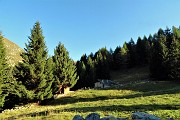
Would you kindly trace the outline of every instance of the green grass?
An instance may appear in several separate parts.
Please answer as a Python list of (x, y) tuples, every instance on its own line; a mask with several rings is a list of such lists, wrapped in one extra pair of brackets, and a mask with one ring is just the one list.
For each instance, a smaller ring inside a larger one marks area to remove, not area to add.
[(180, 96), (179, 91), (180, 93), (180, 87), (176, 87), (175, 89), (170, 89), (155, 91), (148, 92), (144, 92), (128, 90), (89, 90), (79, 91), (72, 93), (65, 97), (57, 99), (49, 103), (49, 105), (43, 106), (37, 106), (11, 112), (8, 112), (0, 114), (0, 119), (6, 118), (31, 119), (63, 119), (70, 120), (72, 119), (74, 115), (79, 114), (85, 117), (88, 114), (92, 112), (96, 112), (103, 116), (108, 115), (113, 115), (117, 117), (121, 117), (128, 118), (130, 119), (131, 113), (138, 111), (142, 111), (157, 115), (158, 116), (165, 119), (166, 118), (176, 118), (174, 119), (180, 118)]
[[(113, 89), (115, 88), (104, 90), (80, 90), (71, 93), (65, 96), (49, 102), (47, 105), (41, 106), (35, 105), (29, 108), (25, 108), (20, 110), (12, 111), (8, 111), (0, 114), (0, 119), (14, 119), (16, 118), (21, 120), (23, 119), (28, 120), (41, 119), (68, 120), (72, 120), (73, 116), (77, 114), (81, 115), (84, 117), (90, 113), (95, 112), (99, 113), (102, 117), (108, 115), (112, 115), (116, 117), (119, 117), (131, 119), (131, 115), (133, 112), (140, 111), (149, 113), (155, 115), (164, 119), (169, 118), (180, 119), (180, 85), (179, 83), (164, 81), (159, 82), (155, 81), (139, 80), (128, 80), (131, 81), (136, 81), (136, 82), (129, 84), (123, 80), (124, 86), (118, 89)], [(134, 76), (130, 72), (129, 75)], [(121, 80), (118, 81), (121, 83)]]

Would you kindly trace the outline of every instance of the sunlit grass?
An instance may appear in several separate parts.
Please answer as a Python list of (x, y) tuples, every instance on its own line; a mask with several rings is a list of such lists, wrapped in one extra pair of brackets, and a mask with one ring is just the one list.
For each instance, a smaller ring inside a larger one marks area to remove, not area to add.
[[(51, 119), (56, 120), (71, 120), (77, 114), (78, 114), (84, 117), (93, 112), (99, 113), (102, 117), (108, 115), (112, 115), (116, 117), (126, 118), (131, 119), (131, 114), (138, 111), (145, 112), (152, 114), (164, 119), (169, 118), (180, 119), (180, 83), (167, 81), (159, 81), (135, 80), (138, 81), (131, 84), (128, 82), (133, 80), (133, 74), (137, 73), (133, 70), (136, 70), (140, 72), (147, 69), (136, 69), (132, 70), (127, 74), (131, 75), (131, 79), (128, 79), (129, 81), (125, 81), (120, 79), (117, 81), (124, 83), (125, 85), (119, 88), (113, 88), (105, 90), (79, 90), (71, 93), (65, 96), (52, 101), (48, 102), (48, 104), (43, 106), (39, 106), (35, 105), (29, 108), (13, 111), (7, 111), (4, 113), (0, 113), (0, 119), (12, 119), (29, 120), (40, 119), (47, 120)], [(146, 74), (142, 74), (141, 78), (145, 77)]]
[(131, 119), (130, 118), (132, 113), (137, 111), (141, 111), (151, 113), (156, 115), (162, 118), (180, 118), (180, 96), (179, 91), (180, 93), (180, 88), (175, 91), (170, 91), (173, 93), (165, 94), (163, 91), (161, 95), (149, 95), (148, 92), (139, 92), (128, 90), (86, 90), (82, 91), (82, 90), (72, 93), (68, 96), (54, 100), (54, 101), (50, 102), (50, 105), (42, 106), (35, 106), (33, 107), (15, 111), (2, 113), (0, 114), (1, 118), (7, 118), (30, 119), (51, 119), (49, 118), (58, 119), (63, 119), (70, 120), (72, 119), (74, 115), (79, 114), (85, 117), (88, 114), (92, 112), (96, 112), (103, 116), (108, 115), (113, 115), (117, 117), (122, 117)]

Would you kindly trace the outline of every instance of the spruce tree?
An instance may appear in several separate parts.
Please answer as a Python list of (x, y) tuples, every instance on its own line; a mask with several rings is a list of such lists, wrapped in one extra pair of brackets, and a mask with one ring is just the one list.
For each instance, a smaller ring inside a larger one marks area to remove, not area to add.
[(123, 47), (122, 47), (120, 52), (121, 56), (121, 62), (123, 67), (126, 67), (128, 63), (129, 53), (128, 46), (127, 48), (127, 44), (126, 41), (123, 45)]
[(128, 66), (129, 68), (134, 67), (136, 64), (136, 55), (135, 44), (132, 38), (131, 39), (127, 44), (128, 51), (128, 55), (129, 54), (127, 59), (128, 61), (127, 60)]
[(180, 30), (175, 27), (173, 27), (172, 32), (173, 32), (172, 37), (172, 39), (170, 47), (168, 54), (168, 60), (165, 62), (167, 62), (168, 70), (169, 71), (168, 76), (171, 78), (169, 79), (180, 80)]
[(96, 65), (96, 73), (97, 79), (110, 79), (110, 73), (109, 58), (108, 60), (109, 54), (109, 50), (108, 52), (106, 48), (102, 48), (95, 53)]
[(73, 88), (73, 90), (76, 90), (84, 87), (88, 87), (86, 83), (86, 77), (87, 79), (86, 75), (87, 77), (86, 67), (83, 61), (77, 61), (76, 65), (77, 69), (77, 74), (79, 77), (79, 79)]
[(3, 42), (2, 43), (3, 38), (1, 34), (0, 35), (0, 108), (3, 107), (3, 109), (8, 108), (12, 108), (14, 105), (19, 103), (21, 98), (30, 98), (32, 95), (32, 93), (27, 91), (25, 87), (21, 83), (16, 81), (13, 77), (12, 74), (12, 70), (11, 66), (9, 66), (6, 62), (6, 50), (5, 50)]
[(150, 48), (150, 44), (146, 36), (144, 36), (142, 40), (139, 36), (138, 38), (136, 46), (137, 61), (138, 66), (139, 65), (144, 65), (149, 63), (149, 55), (150, 57), (149, 52)]
[(118, 45), (114, 51), (113, 56), (113, 63), (114, 61), (113, 69), (117, 70), (120, 69), (122, 64), (121, 59), (122, 59), (121, 52), (121, 47), (119, 46)]
[(69, 87), (73, 87), (76, 83), (79, 78), (77, 75), (76, 68), (75, 64), (73, 60), (69, 58), (69, 54), (67, 50), (66, 49), (63, 44), (59, 43), (55, 50), (54, 51), (53, 61), (54, 63), (54, 70), (55, 84), (54, 88), (56, 92), (58, 89), (62, 89), (60, 87), (64, 88)]
[(161, 30), (163, 29), (159, 29), (158, 33), (156, 34), (155, 34), (154, 38), (155, 40), (153, 42), (153, 46), (151, 50), (150, 67), (150, 69), (151, 77), (161, 79), (167, 79), (168, 73), (167, 69), (168, 71), (166, 60), (167, 62), (168, 49), (166, 45), (166, 36), (164, 35), (164, 31)]
[(34, 101), (38, 101), (39, 102), (45, 99), (48, 99), (52, 97), (52, 89), (51, 84), (53, 80), (51, 76), (52, 76), (52, 69), (49, 67), (51, 66), (49, 61), (48, 59), (48, 55), (47, 48), (45, 44), (44, 38), (41, 27), (39, 22), (36, 22), (31, 31), (31, 35), (29, 38), (28, 44), (25, 44), (26, 48), (25, 49), (24, 48), (25, 52), (21, 54), (22, 58), (23, 58), (23, 62), (19, 63), (19, 64), (16, 68), (14, 76), (16, 77), (17, 81), (21, 81), (24, 86), (30, 91), (33, 91), (34, 95)]
[(86, 84), (88, 84), (88, 87), (94, 87), (94, 83), (96, 82), (96, 72), (95, 63), (90, 56), (88, 56), (87, 65), (87, 79), (86, 77), (87, 81)]

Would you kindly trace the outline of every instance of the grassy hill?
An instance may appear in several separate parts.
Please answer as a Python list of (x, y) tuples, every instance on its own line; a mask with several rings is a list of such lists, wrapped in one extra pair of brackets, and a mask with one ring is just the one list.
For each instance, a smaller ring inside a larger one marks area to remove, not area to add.
[(120, 83), (122, 87), (100, 90), (79, 90), (71, 93), (52, 101), (48, 102), (47, 105), (42, 106), (34, 104), (29, 104), (23, 107), (17, 108), (13, 110), (7, 110), (0, 114), (0, 119), (30, 119), (28, 120), (37, 119), (41, 119), (68, 120), (72, 120), (74, 115), (78, 114), (84, 117), (88, 114), (94, 112), (98, 112), (101, 116), (112, 115), (118, 117), (126, 118), (130, 119), (133, 112), (140, 111), (147, 112), (155, 115), (164, 119), (169, 118), (180, 119), (180, 84), (176, 82), (164, 81), (150, 81), (148, 78), (148, 67), (144, 67), (140, 68), (134, 68), (129, 70), (123, 71), (114, 71), (111, 73), (112, 79)]
[(22, 61), (22, 59), (20, 55), (21, 52), (22, 54), (23, 50), (24, 49), (22, 49), (17, 45), (9, 40), (5, 38), (3, 40), (6, 51), (8, 63), (13, 66), (20, 61)]

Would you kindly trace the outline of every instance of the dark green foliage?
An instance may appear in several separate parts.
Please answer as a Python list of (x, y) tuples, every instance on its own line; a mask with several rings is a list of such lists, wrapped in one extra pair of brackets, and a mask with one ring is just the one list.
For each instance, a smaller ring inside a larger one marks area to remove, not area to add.
[(59, 86), (66, 87), (73, 87), (76, 83), (78, 79), (77, 73), (76, 72), (76, 68), (75, 64), (73, 60), (69, 58), (69, 54), (67, 50), (66, 49), (63, 44), (59, 43), (55, 50), (54, 51), (53, 62), (54, 60), (54, 73), (55, 81), (54, 85), (55, 83), (54, 89), (57, 89), (55, 90), (56, 92), (59, 88)]
[(129, 59), (128, 61), (129, 57), (129, 50), (127, 46), (127, 45), (126, 41), (123, 45), (123, 47), (121, 49), (120, 54), (121, 58), (121, 62), (124, 68), (125, 67), (129, 64), (128, 63)]
[(80, 59), (81, 62), (84, 62), (85, 66), (87, 63), (87, 55), (85, 54), (83, 54)]
[(173, 27), (172, 32), (173, 32), (172, 37), (172, 39), (168, 55), (167, 59), (168, 58), (166, 62), (167, 62), (168, 69), (169, 73), (169, 77), (172, 79), (179, 80), (180, 78), (180, 30), (175, 27)]
[(167, 78), (167, 69), (165, 63), (167, 55), (167, 47), (165, 46), (166, 38), (164, 35), (164, 34), (161, 30), (161, 28), (158, 32), (158, 34), (154, 36), (153, 46), (151, 50), (150, 68), (151, 77), (154, 77), (159, 79), (163, 79)]
[(32, 99), (35, 101), (40, 101), (51, 98), (52, 96), (52, 89), (51, 87), (53, 79), (52, 78), (52, 69), (50, 64), (51, 64), (50, 60), (48, 60), (47, 52), (47, 48), (45, 44), (44, 37), (42, 33), (42, 30), (39, 22), (36, 22), (32, 30), (31, 31), (31, 35), (29, 38), (28, 44), (26, 44), (25, 52), (21, 54), (22, 58), (23, 58), (23, 62), (19, 63), (19, 65), (17, 65), (14, 71), (14, 76), (17, 80), (18, 81), (22, 82), (22, 83), (27, 89), (28, 90), (34, 93), (34, 95)]
[(150, 34), (148, 38), (148, 40), (150, 48), (152, 47), (153, 38), (154, 37)]
[[(77, 89), (87, 87), (94, 87), (94, 83), (96, 82), (96, 62), (93, 60), (94, 56), (92, 53), (87, 57), (84, 55), (80, 58), (85, 58), (83, 59), (82, 59), (76, 63), (77, 69), (77, 73), (79, 77), (79, 80), (78, 80), (76, 85), (72, 88), (76, 90)], [(84, 62), (87, 61), (87, 62), (85, 65)]]
[(77, 68), (77, 72), (79, 76), (79, 79), (77, 83), (74, 87), (73, 89), (77, 89), (87, 87), (94, 87), (94, 83), (97, 82), (98, 79), (110, 79), (110, 64), (112, 64), (113, 60), (113, 58), (112, 53), (110, 53), (106, 48), (102, 48), (96, 52), (94, 56), (92, 53), (87, 57), (86, 54), (81, 57), (80, 62), (79, 60), (76, 64)]
[(162, 79), (168, 79), (179, 80), (180, 78), (180, 30), (174, 27), (173, 26), (172, 33), (168, 27), (164, 32), (162, 29), (159, 29), (158, 33), (154, 37), (152, 49), (151, 55), (150, 68), (150, 72), (152, 77)]
[(86, 84), (86, 79), (87, 81), (86, 76), (86, 72), (87, 74), (86, 69), (86, 65), (83, 63), (85, 62), (77, 61), (76, 65), (77, 69), (77, 74), (79, 77), (79, 79), (76, 84), (73, 88), (73, 90), (76, 90), (84, 87), (88, 87), (90, 85)]
[(144, 65), (149, 63), (149, 56), (150, 44), (147, 38), (146, 37), (145, 35), (143, 39), (142, 39), (139, 37), (137, 41), (136, 48), (137, 60), (137, 64), (140, 65)]
[(88, 56), (86, 70), (87, 74), (86, 79), (87, 79), (87, 83), (85, 84), (88, 84), (89, 87), (94, 87), (94, 83), (96, 82), (96, 74), (97, 74), (99, 73), (96, 73), (95, 62), (95, 60), (94, 62), (91, 56)]
[(99, 79), (110, 79), (110, 73), (109, 58), (109, 52), (106, 48), (102, 48), (97, 52), (95, 53), (96, 67), (96, 78)]
[(122, 60), (121, 51), (121, 47), (119, 46), (118, 45), (114, 51), (113, 56), (113, 63), (114, 61), (113, 65), (113, 69), (117, 70), (121, 68), (122, 64)]
[(136, 55), (136, 47), (134, 42), (132, 38), (131, 39), (127, 44), (128, 52), (128, 57), (127, 55), (128, 59), (127, 57), (128, 68), (129, 66), (130, 68), (135, 66), (136, 64), (136, 58), (137, 60)]
[(114, 50), (113, 52), (112, 48), (110, 48), (109, 53), (109, 65), (110, 69), (113, 69), (114, 67), (114, 61), (113, 56)]
[(16, 104), (18, 104), (20, 98), (27, 97), (31, 96), (31, 93), (28, 93), (24, 86), (20, 83), (15, 80), (14, 79), (12, 76), (12, 71), (10, 66), (8, 66), (6, 58), (6, 52), (4, 48), (4, 46), (2, 40), (3, 38), (0, 33), (0, 110), (3, 106), (3, 109), (7, 108), (11, 108), (12, 107)]

